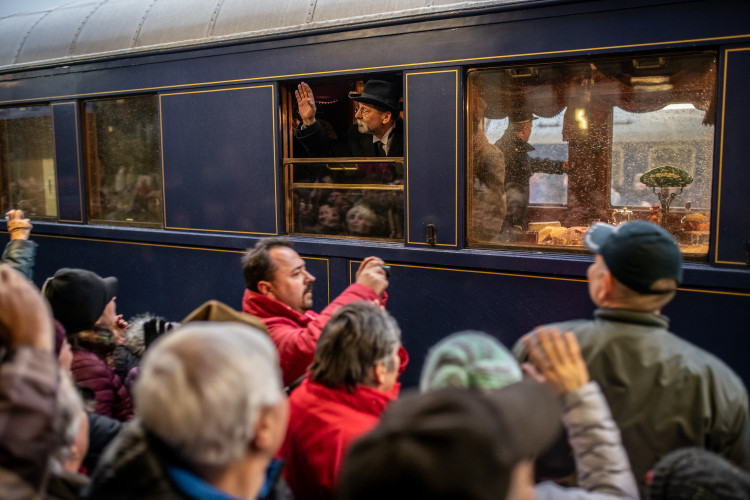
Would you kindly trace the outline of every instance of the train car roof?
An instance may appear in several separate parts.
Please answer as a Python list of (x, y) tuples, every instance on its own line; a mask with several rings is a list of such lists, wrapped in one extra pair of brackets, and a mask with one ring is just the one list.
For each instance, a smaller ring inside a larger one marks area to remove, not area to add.
[(386, 22), (406, 21), (458, 13), (471, 13), (500, 5), (529, 3), (537, 0), (281, 0), (4, 0), (0, 5), (0, 71), (14, 70), (57, 65), (124, 55), (273, 36), (297, 34), (337, 28), (351, 28)]

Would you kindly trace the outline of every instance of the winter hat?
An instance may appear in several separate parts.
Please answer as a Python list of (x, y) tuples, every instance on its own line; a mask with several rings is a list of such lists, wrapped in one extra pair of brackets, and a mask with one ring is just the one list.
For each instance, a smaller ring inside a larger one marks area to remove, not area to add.
[(652, 286), (660, 279), (673, 279), (680, 285), (683, 276), (682, 267), (682, 254), (671, 234), (658, 225), (644, 221), (633, 221), (617, 226), (597, 222), (584, 234), (584, 243), (589, 250), (602, 256), (610, 272), (620, 283), (641, 294), (655, 294), (670, 293), (671, 290), (662, 291), (652, 290)]
[(343, 464), (339, 482), (338, 498), (342, 500), (395, 500), (421, 498), (436, 500), (493, 500), (506, 497), (514, 468), (522, 460), (531, 459), (545, 450), (561, 431), (560, 407), (557, 399), (547, 387), (534, 381), (521, 381), (499, 390), (481, 391), (451, 387), (425, 393), (406, 395), (392, 404), (374, 430), (353, 443)]
[(91, 329), (102, 314), (107, 305), (117, 294), (118, 282), (115, 277), (102, 278), (96, 273), (82, 269), (63, 268), (59, 270), (43, 284), (42, 292), (50, 304), (55, 319), (59, 321), (65, 329), (68, 335), (73, 335), (83, 330)]
[(654, 468), (652, 480), (649, 488), (651, 500), (679, 500), (683, 499), (698, 500), (745, 500), (750, 498), (750, 476), (720, 456), (701, 448), (683, 448), (672, 452), (660, 460)]
[(498, 389), (521, 380), (522, 374), (519, 364), (508, 350), (495, 338), (485, 333), (476, 331), (463, 331), (448, 336), (430, 349), (421, 375), (420, 388), (422, 392), (448, 387), (455, 387), (489, 389)]

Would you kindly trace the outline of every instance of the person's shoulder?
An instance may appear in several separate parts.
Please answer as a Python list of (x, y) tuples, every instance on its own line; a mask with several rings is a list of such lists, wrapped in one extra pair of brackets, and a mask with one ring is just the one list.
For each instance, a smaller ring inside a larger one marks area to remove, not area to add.
[(136, 420), (123, 427), (121, 432), (114, 439), (103, 456), (86, 489), (83, 498), (139, 498), (143, 500), (154, 498), (185, 498), (178, 494), (178, 491), (170, 487), (170, 482), (166, 477), (166, 471), (162, 462), (142, 427)]
[(671, 332), (668, 332), (668, 338), (673, 351), (677, 354), (681, 356), (684, 365), (688, 368), (702, 375), (710, 373), (710, 378), (713, 383), (731, 384), (744, 386), (739, 376), (721, 359), (712, 353), (686, 340)]
[[(562, 333), (570, 331), (574, 333), (581, 343), (581, 336), (588, 333), (588, 326), (593, 324), (593, 320), (577, 319), (560, 322), (539, 325), (539, 327), (553, 327), (558, 329)], [(531, 330), (519, 338), (512, 347), (512, 352), (514, 356), (519, 362), (523, 362), (527, 361), (528, 354), (523, 343), (523, 337), (534, 334), (534, 330)]]
[(72, 366), (74, 370), (78, 367), (90, 366), (97, 365), (105, 364), (97, 355), (87, 350), (83, 349), (74, 349), (72, 353), (73, 355)]

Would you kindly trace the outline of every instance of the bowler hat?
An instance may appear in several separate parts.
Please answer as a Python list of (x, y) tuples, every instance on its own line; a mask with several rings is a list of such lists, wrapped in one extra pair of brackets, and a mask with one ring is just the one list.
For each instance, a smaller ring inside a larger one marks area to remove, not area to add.
[(396, 85), (390, 82), (379, 80), (368, 80), (365, 85), (362, 93), (349, 94), (349, 98), (354, 101), (372, 105), (379, 108), (384, 108), (395, 113), (399, 111), (400, 92)]
[(42, 290), (52, 309), (54, 317), (61, 323), (68, 335), (73, 335), (80, 331), (91, 329), (102, 314), (106, 306), (117, 294), (118, 282), (115, 277), (102, 278), (96, 273), (82, 269), (62, 268), (46, 281)]

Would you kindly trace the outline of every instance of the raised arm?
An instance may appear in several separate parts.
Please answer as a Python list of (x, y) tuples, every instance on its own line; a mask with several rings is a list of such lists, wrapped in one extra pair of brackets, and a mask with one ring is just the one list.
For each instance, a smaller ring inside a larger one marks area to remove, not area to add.
[(315, 98), (311, 88), (307, 83), (301, 82), (296, 89), (295, 94), (297, 101), (299, 112), (303, 122), (307, 126), (313, 125), (316, 121), (315, 117), (316, 113), (316, 109)]
[(574, 453), (579, 487), (565, 489), (551, 483), (543, 483), (537, 487), (538, 499), (587, 499), (638, 498), (638, 489), (616, 424), (598, 385), (590, 380), (585, 363), (582, 358), (577, 340), (572, 332), (561, 334), (553, 327), (537, 328), (533, 335), (526, 336), (523, 340), (536, 373), (560, 395), (563, 406), (563, 422), (568, 432), (571, 447)]
[(10, 237), (10, 241), (6, 246), (2, 255), (2, 261), (15, 269), (24, 275), (27, 279), (32, 280), (33, 276), (33, 268), (35, 257), (37, 244), (29, 240), (32, 227), (30, 220), (24, 217), (23, 211), (19, 210), (11, 210), (6, 213), (7, 229)]
[(384, 261), (377, 257), (371, 256), (364, 259), (357, 271), (355, 277), (355, 282), (366, 286), (370, 288), (379, 296), (385, 291), (389, 284), (385, 271), (383, 269)]
[(49, 457), (57, 442), (53, 423), (56, 407), (56, 395), (60, 371), (53, 349), (53, 336), (51, 313), (35, 286), (7, 265), (0, 264), (0, 342), (2, 346), (0, 364), (0, 461), (3, 479), (3, 498), (33, 498), (27, 490), (43, 491)]

